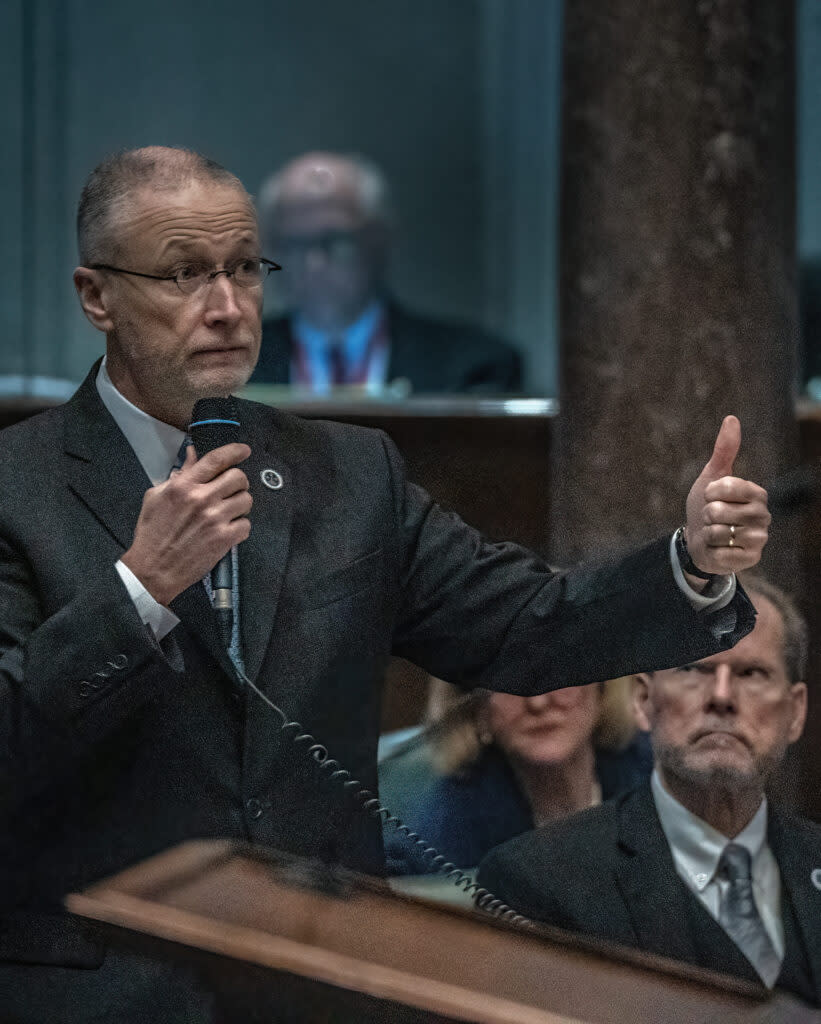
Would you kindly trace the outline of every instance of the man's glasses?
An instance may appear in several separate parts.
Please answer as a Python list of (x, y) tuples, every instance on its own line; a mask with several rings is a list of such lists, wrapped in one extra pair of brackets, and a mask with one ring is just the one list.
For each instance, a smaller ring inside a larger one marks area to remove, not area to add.
[(223, 274), (232, 279), (239, 287), (250, 288), (261, 286), (270, 273), (282, 269), (279, 264), (264, 258), (253, 258), (240, 260), (222, 269), (215, 269), (207, 265), (193, 263), (182, 266), (171, 275), (163, 276), (144, 273), (100, 263), (90, 264), (90, 269), (102, 270), (161, 281), (174, 281), (181, 292), (187, 295), (194, 294), (213, 282), (218, 275)]
[(327, 262), (344, 265), (351, 263), (360, 257), (368, 229), (346, 231), (330, 231), (311, 236), (281, 236), (277, 241), (278, 248), (282, 251), (283, 257), (289, 264), (304, 262), (311, 252), (320, 252)]

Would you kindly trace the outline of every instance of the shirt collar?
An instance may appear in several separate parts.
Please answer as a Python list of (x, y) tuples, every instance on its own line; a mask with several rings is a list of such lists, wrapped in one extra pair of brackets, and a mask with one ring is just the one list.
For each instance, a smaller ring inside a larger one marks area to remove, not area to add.
[[(685, 869), (695, 887), (700, 893), (713, 880), (721, 854), (730, 840), (690, 811), (670, 794), (662, 784), (658, 771), (654, 769), (651, 780), (652, 793), (661, 824), (675, 860)], [(764, 797), (758, 810), (749, 823), (732, 841), (747, 847), (754, 862), (765, 846), (767, 826), (767, 801)]]
[(299, 342), (311, 353), (324, 353), (333, 342), (341, 342), (349, 359), (354, 363), (362, 358), (383, 313), (383, 304), (376, 300), (370, 304), (356, 320), (341, 331), (329, 332), (315, 327), (299, 314), (294, 318), (293, 327), (294, 333)]
[(104, 356), (96, 378), (96, 386), (101, 399), (134, 451), (152, 485), (166, 481), (175, 462), (185, 436), (184, 432), (151, 416), (133, 404), (118, 391), (109, 377)]

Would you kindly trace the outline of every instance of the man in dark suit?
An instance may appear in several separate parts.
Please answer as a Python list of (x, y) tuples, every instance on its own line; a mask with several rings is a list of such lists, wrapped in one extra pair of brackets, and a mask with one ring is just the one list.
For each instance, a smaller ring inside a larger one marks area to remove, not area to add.
[(387, 183), (378, 168), (362, 158), (312, 152), (292, 161), (264, 184), (259, 202), (265, 245), (283, 266), (282, 280), (290, 308), (289, 315), (264, 321), (261, 355), (251, 382), (288, 383), (321, 394), (338, 385), (356, 385), (373, 394), (392, 384), (413, 393), (500, 394), (521, 391), (521, 358), (512, 346), (474, 324), (423, 316), (405, 309), (389, 295), (384, 281), (392, 231), (392, 217)]
[[(299, 419), (255, 403), (238, 403), (245, 440), (197, 457), (183, 446), (193, 404), (203, 396), (228, 395), (247, 381), (259, 351), (264, 262), (252, 202), (234, 175), (191, 152), (154, 147), (116, 155), (91, 173), (77, 213), (81, 261), (74, 279), (86, 317), (106, 335), (106, 355), (68, 403), (0, 435), (0, 1001), (4, 1022), (152, 1020), (158, 1000), (176, 1000), (163, 1020), (209, 1020), (208, 995), (150, 964), (114, 954), (60, 909), (64, 894), (191, 837), (238, 837), (378, 873), (383, 861), (381, 821), (324, 774), (261, 694), (317, 736), (363, 785), (376, 792), (376, 751), (381, 683), (391, 652), (455, 681), (522, 692), (560, 687), (703, 656), (734, 643), (752, 626), (753, 612), (732, 571), (757, 561), (767, 535), (766, 494), (755, 485), (729, 475), (740, 440), (736, 419), (725, 420), (712, 457), (686, 499), (689, 554), (665, 538), (614, 564), (559, 575), (515, 544), (491, 545), (405, 479), (400, 457), (381, 432)], [(203, 578), (228, 552), (236, 553), (235, 635), (226, 651)]]
[(731, 650), (679, 668), (637, 676), (637, 698), (640, 723), (651, 730), (655, 759), (653, 779), (627, 795), (542, 830), (520, 836), (489, 854), (480, 867), (479, 881), (505, 903), (534, 920), (788, 989), (810, 1002), (821, 1004), (821, 827), (768, 804), (764, 794), (766, 784), (791, 743), (800, 738), (806, 715), (806, 629), (796, 608), (783, 592), (761, 580), (745, 584), (759, 613), (754, 630)]

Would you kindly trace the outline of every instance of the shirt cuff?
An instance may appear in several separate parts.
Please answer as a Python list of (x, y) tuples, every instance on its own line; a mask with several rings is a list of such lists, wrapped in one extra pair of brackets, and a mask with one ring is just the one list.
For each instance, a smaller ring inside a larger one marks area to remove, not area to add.
[(721, 575), (710, 581), (703, 592), (698, 592), (689, 586), (683, 572), (675, 546), (675, 534), (670, 540), (670, 556), (673, 573), (676, 583), (691, 605), (697, 612), (708, 611), (718, 611), (731, 603), (735, 595), (736, 589), (736, 579), (735, 574)]
[(129, 568), (119, 559), (116, 563), (116, 568), (141, 619), (153, 632), (157, 641), (161, 641), (181, 620), (169, 609), (158, 603)]

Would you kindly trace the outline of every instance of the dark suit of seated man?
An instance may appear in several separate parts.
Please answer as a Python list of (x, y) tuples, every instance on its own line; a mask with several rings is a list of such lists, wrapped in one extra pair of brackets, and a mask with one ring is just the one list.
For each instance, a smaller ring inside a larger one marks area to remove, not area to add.
[(792, 602), (777, 588), (761, 580), (744, 582), (759, 613), (754, 630), (732, 650), (680, 668), (637, 676), (637, 711), (641, 726), (651, 729), (656, 764), (651, 781), (624, 796), (552, 826), (522, 835), (491, 852), (480, 865), (479, 882), (510, 906), (535, 920), (788, 989), (812, 1003), (821, 1004), (821, 827), (768, 804), (764, 788), (788, 747), (800, 737), (806, 716), (806, 628)]
[(392, 217), (388, 186), (380, 170), (366, 160), (327, 153), (312, 153), (293, 160), (264, 184), (259, 201), (261, 221), (267, 247), (284, 268), (281, 276), (290, 309), (289, 315), (264, 321), (260, 357), (251, 383), (288, 384), (320, 394), (340, 385), (356, 385), (373, 394), (395, 382), (414, 393), (504, 394), (522, 390), (521, 357), (511, 345), (474, 324), (420, 315), (404, 308), (388, 295), (384, 279), (392, 231)]

